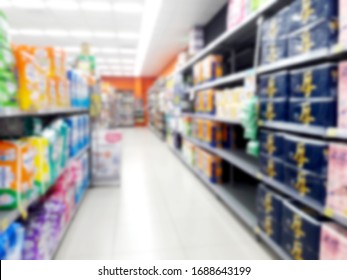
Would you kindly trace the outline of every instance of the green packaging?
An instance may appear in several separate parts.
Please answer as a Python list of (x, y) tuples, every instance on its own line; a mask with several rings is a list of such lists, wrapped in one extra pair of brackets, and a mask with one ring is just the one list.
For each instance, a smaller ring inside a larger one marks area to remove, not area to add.
[(60, 167), (59, 159), (58, 155), (60, 151), (58, 150), (59, 144), (57, 140), (58, 138), (56, 131), (53, 128), (49, 127), (43, 131), (42, 136), (47, 139), (48, 139), (49, 144), (48, 149), (48, 156), (50, 175), (50, 185), (53, 185), (59, 175), (59, 165)]
[(10, 30), (7, 18), (5, 14), (1, 11), (0, 12), (0, 46), (9, 46), (10, 38)]
[(0, 46), (0, 71), (6, 70), (10, 70), (14, 68), (15, 62), (13, 54), (13, 52), (8, 48)]
[(9, 107), (17, 107), (17, 92), (18, 86), (14, 76), (12, 72), (8, 71), (1, 71), (0, 69), (0, 108)]

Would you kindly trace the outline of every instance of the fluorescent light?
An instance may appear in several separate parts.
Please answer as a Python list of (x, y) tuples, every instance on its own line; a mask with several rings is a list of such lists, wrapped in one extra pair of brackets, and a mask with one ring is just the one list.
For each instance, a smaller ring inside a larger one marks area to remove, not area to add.
[(107, 31), (97, 31), (99, 32), (95, 32), (92, 34), (96, 37), (101, 38), (114, 38), (116, 37), (116, 33)]
[(93, 1), (82, 1), (84, 2), (80, 3), (81, 9), (88, 11), (101, 11), (99, 12), (106, 11), (110, 11), (112, 8), (111, 4), (107, 2)]
[(64, 11), (73, 10), (78, 10), (79, 8), (79, 6), (77, 2), (72, 0), (50, 0), (46, 2), (46, 5), (50, 8), (54, 10), (66, 10)]
[(0, 8), (7, 8), (12, 7), (12, 4), (10, 0), (1, 0), (0, 3)]
[(123, 39), (136, 39), (140, 36), (136, 33), (134, 32), (121, 32), (117, 34), (118, 36), (118, 38)]
[(138, 76), (142, 74), (142, 71), (144, 67), (147, 54), (153, 35), (154, 31), (161, 9), (163, 1), (161, 0), (145, 0), (145, 4), (143, 17), (141, 27), (141, 35), (140, 40), (138, 45), (138, 49), (137, 62), (135, 74)]
[(72, 30), (71, 32), (70, 30), (70, 35), (73, 37), (77, 37), (82, 38), (91, 37), (92, 33), (86, 30)]
[(127, 13), (141, 13), (143, 8), (141, 4), (135, 3), (122, 2), (118, 2), (113, 5), (113, 7), (116, 12)]
[(26, 9), (44, 9), (45, 7), (45, 2), (41, 0), (12, 0), (12, 5), (17, 8)]
[(20, 34), (20, 31), (16, 29), (10, 28), (10, 34), (12, 35), (16, 35)]
[(133, 59), (122, 59), (122, 61), (121, 59), (122, 63), (127, 64), (134, 64), (135, 62), (135, 60)]
[(118, 53), (118, 50), (114, 48), (102, 48), (100, 51), (105, 54), (114, 54)]
[(54, 29), (50, 30), (48, 29), (44, 31), (47, 36), (56, 37), (66, 37), (70, 34), (67, 31), (58, 29)]
[(43, 36), (44, 34), (45, 33), (41, 30), (37, 29), (21, 29), (19, 32), (20, 35), (31, 36)]
[(137, 50), (135, 49), (121, 49), (120, 52), (122, 54), (136, 54)]

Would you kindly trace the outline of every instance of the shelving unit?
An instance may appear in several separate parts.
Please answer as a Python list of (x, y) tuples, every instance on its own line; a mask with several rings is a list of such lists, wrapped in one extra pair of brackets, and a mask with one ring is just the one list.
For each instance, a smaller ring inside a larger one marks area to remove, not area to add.
[(77, 108), (71, 108), (65, 109), (56, 109), (44, 110), (29, 112), (17, 110), (14, 110), (0, 111), (0, 118), (16, 118), (21, 117), (19, 118), (26, 117), (36, 117), (53, 116), (58, 115), (60, 116), (78, 114), (89, 113), (89, 109)]
[[(7, 211), (0, 211), (0, 231), (2, 231), (6, 230), (9, 225), (18, 219), (22, 216), (22, 214), (19, 209), (13, 209), (15, 210)], [(24, 202), (23, 205), (22, 209), (27, 209), (32, 205), (38, 202), (40, 198), (40, 196), (39, 195), (35, 195), (30, 199), (29, 200)], [(72, 157), (69, 161), (71, 161), (79, 158), (90, 149), (90, 146), (87, 146), (79, 152), (76, 156)], [(64, 173), (65, 169), (63, 169), (61, 173), (62, 174)]]
[(242, 223), (246, 225), (251, 231), (255, 233), (257, 237), (263, 241), (268, 247), (272, 249), (275, 254), (281, 259), (286, 260), (290, 260), (291, 258), (285, 251), (265, 234), (257, 225), (257, 221), (256, 216), (255, 209), (250, 210), (249, 206), (245, 206), (250, 203), (245, 202), (245, 198), (250, 195), (246, 193), (251, 189), (255, 190), (254, 186), (240, 185), (238, 189), (234, 190), (228, 186), (213, 184), (203, 176), (192, 166), (185, 160), (179, 151), (175, 149), (170, 146), (168, 146), (174, 155), (206, 186), (234, 213)]
[(204, 114), (186, 113), (182, 113), (181, 116), (183, 117), (187, 117), (199, 119), (203, 119), (208, 120), (225, 123), (239, 125), (241, 125), (241, 122), (237, 120), (230, 120), (217, 117), (218, 116)]

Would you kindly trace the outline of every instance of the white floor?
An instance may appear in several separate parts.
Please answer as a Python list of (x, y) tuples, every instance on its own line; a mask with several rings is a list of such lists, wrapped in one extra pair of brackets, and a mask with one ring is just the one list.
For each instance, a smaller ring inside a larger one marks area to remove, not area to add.
[(160, 141), (148, 129), (131, 129), (124, 132), (122, 184), (120, 188), (115, 187), (93, 188), (88, 191), (79, 211), (71, 226), (57, 255), (57, 259), (116, 259), (120, 260), (171, 259), (267, 259), (274, 258), (263, 245), (257, 242), (254, 237), (226, 208), (169, 150), (164, 143)]

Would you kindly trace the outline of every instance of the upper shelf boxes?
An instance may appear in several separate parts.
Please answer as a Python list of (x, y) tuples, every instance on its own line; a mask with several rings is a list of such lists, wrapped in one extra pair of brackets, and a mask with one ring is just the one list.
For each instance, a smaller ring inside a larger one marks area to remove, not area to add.
[(224, 73), (223, 68), (223, 57), (220, 55), (209, 55), (201, 61), (195, 64), (193, 70), (193, 76), (194, 84), (196, 85), (205, 82), (214, 80), (223, 76)]
[(288, 7), (282, 10), (272, 17), (263, 23), (262, 32), (262, 49), (261, 64), (266, 64), (273, 63), (286, 57), (290, 57), (308, 53), (314, 51), (329, 48), (336, 44), (338, 36), (338, 29), (337, 14), (338, 16), (337, 0), (325, 1), (327, 0), (296, 0)]

